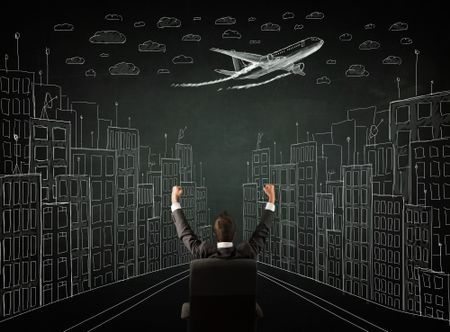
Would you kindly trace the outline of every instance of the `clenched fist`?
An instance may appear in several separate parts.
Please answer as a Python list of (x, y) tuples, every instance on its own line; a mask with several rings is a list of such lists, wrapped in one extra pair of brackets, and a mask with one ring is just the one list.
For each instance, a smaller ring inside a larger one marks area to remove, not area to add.
[(265, 184), (263, 188), (264, 191), (268, 198), (268, 202), (272, 203), (273, 205), (275, 202), (275, 189), (273, 184)]
[(172, 191), (171, 198), (172, 204), (180, 201), (179, 200), (179, 199), (182, 194), (183, 191), (181, 186), (173, 186)]

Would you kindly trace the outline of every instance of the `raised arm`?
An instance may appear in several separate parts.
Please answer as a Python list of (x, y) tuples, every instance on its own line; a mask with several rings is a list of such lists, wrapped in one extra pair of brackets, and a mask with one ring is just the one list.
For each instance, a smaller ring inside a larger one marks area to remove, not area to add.
[(257, 226), (251, 237), (248, 242), (254, 252), (255, 258), (264, 247), (266, 239), (269, 235), (270, 229), (274, 219), (275, 203), (275, 190), (274, 185), (270, 184), (265, 184), (263, 189), (268, 199), (265, 209), (262, 214), (260, 222)]
[(183, 191), (180, 186), (174, 186), (172, 189), (171, 201), (172, 201), (171, 209), (172, 213), (172, 219), (175, 225), (178, 236), (185, 246), (191, 253), (195, 258), (199, 258), (206, 257), (208, 254), (209, 248), (207, 243), (199, 239), (198, 237), (191, 228), (187, 221), (179, 201)]

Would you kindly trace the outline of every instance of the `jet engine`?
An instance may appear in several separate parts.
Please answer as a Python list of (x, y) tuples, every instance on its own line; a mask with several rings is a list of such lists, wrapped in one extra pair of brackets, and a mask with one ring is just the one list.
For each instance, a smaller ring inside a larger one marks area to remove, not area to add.
[(295, 74), (304, 76), (305, 75), (304, 71), (304, 67), (305, 67), (304, 63), (293, 64), (291, 71)]
[(261, 63), (262, 62), (266, 62), (275, 60), (274, 59), (274, 55), (271, 53), (267, 54), (269, 55), (263, 56), (260, 58)]

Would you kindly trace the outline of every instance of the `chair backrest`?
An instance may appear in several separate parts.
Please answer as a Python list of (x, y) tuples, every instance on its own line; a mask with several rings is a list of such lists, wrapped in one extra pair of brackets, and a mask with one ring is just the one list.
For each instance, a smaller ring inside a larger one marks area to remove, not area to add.
[(207, 259), (192, 260), (190, 267), (190, 318), (189, 323), (192, 331), (252, 331), (255, 327), (256, 276), (257, 272), (256, 263), (255, 259), (227, 259), (207, 258)]

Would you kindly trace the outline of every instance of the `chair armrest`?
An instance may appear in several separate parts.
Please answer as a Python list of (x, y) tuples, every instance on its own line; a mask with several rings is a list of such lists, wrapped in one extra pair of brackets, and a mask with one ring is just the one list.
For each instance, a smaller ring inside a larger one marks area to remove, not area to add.
[(190, 318), (190, 304), (189, 302), (187, 303), (183, 303), (181, 310), (181, 319), (186, 320)]

